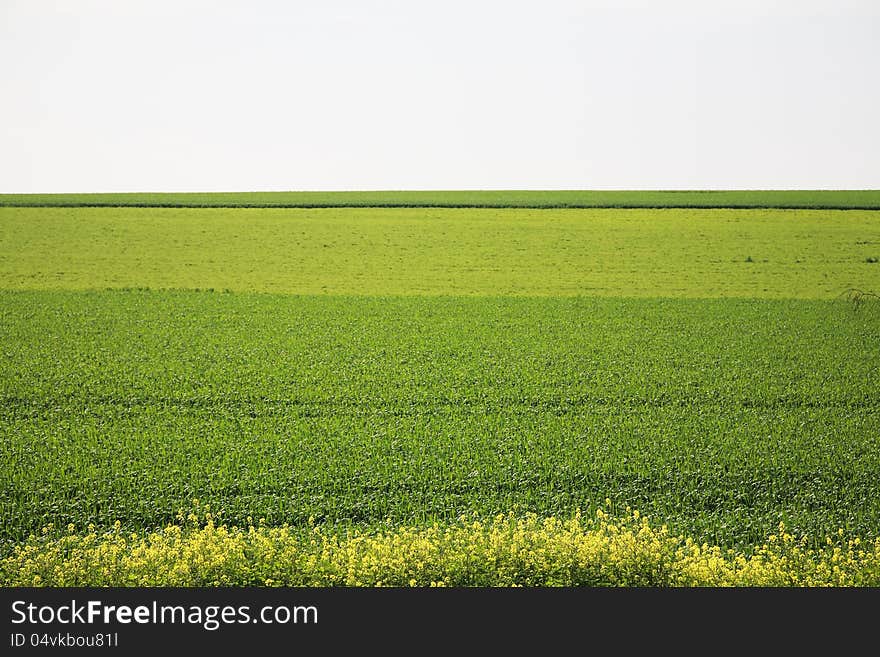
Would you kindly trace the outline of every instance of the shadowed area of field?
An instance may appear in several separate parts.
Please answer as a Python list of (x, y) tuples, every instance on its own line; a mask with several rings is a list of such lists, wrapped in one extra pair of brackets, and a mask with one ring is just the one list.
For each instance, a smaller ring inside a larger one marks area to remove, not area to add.
[(879, 308), (868, 301), (857, 311), (847, 301), (445, 297), (297, 297), (281, 295), (178, 292), (43, 292), (0, 292), (0, 500), (4, 509), (0, 539), (19, 540), (48, 523), (109, 526), (118, 518), (133, 530), (160, 526), (196, 498), (224, 512), (226, 520), (242, 526), (249, 515), (272, 523), (317, 521), (370, 527), (385, 521), (415, 523), (516, 510), (568, 516), (578, 506), (588, 512), (609, 497), (620, 507), (629, 505), (698, 539), (722, 545), (751, 545), (775, 531), (779, 521), (818, 540), (841, 527), (866, 539), (877, 534), (880, 514), (880, 388), (877, 377)]

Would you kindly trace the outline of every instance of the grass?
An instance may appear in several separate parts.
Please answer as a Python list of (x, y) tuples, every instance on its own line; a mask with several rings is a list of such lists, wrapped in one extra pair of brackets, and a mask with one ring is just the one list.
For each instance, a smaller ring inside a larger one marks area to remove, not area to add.
[(685, 207), (710, 208), (726, 207), (749, 208), (817, 208), (880, 209), (880, 190), (743, 190), (689, 191), (567, 190), (561, 191), (481, 190), (477, 191), (404, 191), (169, 193), (19, 194), (0, 194), (0, 206), (70, 206), (217, 207), (443, 207), (549, 208), (576, 207), (646, 208)]
[(797, 210), (587, 210), (318, 209), (0, 208), (0, 289), (186, 288), (296, 294), (401, 295), (714, 297), (785, 298), (831, 298), (848, 288), (880, 289), (880, 268), (869, 262), (880, 244), (880, 219), (877, 212)]

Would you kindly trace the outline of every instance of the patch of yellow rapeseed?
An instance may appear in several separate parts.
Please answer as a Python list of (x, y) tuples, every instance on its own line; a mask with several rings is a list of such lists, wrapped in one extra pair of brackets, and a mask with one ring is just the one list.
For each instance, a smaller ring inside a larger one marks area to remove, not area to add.
[(310, 533), (287, 526), (227, 527), (209, 512), (179, 517), (179, 522), (153, 532), (126, 534), (119, 526), (100, 534), (90, 527), (84, 534), (69, 525), (65, 534), (51, 527), (32, 537), (0, 561), (0, 585), (9, 586), (573, 586), (880, 586), (880, 539), (867, 543), (838, 534), (828, 538), (820, 549), (807, 548), (807, 540), (789, 535), (783, 526), (748, 555), (671, 535), (666, 526), (655, 526), (636, 512), (614, 518), (599, 510), (595, 518), (585, 518), (579, 513), (567, 519), (530, 515), (500, 515), (485, 521), (462, 518), (452, 524), (409, 527), (374, 533), (356, 532), (344, 535), (315, 526)]

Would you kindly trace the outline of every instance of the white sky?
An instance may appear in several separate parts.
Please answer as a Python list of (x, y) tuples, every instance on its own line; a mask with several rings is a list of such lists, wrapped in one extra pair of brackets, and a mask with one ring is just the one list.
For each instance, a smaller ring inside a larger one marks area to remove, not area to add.
[(880, 0), (575, 1), (444, 0), (435, 2), (360, 0), (260, 1), (112, 0), (0, 0), (0, 192), (328, 190), (355, 189), (594, 189), (880, 188)]

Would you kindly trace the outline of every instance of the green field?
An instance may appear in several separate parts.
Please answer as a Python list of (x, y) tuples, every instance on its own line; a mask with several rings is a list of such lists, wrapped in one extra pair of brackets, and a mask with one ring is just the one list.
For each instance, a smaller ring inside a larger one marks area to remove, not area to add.
[(269, 525), (354, 527), (415, 526), (518, 511), (566, 517), (579, 508), (590, 512), (610, 498), (617, 509), (630, 506), (697, 540), (747, 551), (774, 531), (779, 523), (817, 543), (840, 528), (867, 541), (880, 536), (880, 304), (870, 297), (858, 308), (840, 296), (849, 288), (880, 292), (880, 212), (860, 210), (678, 210), (362, 208), (308, 209), (8, 208), (0, 209), (0, 489), (3, 552), (47, 524), (110, 527), (117, 518), (131, 532), (159, 528), (196, 497), (239, 526), (262, 516)]
[(480, 191), (406, 191), (292, 192), (172, 193), (16, 194), (0, 194), (0, 206), (73, 206), (224, 207), (432, 207), (560, 208), (564, 207), (587, 208), (605, 207), (616, 208), (717, 208), (721, 207), (756, 208), (880, 209), (880, 190), (760, 190), (632, 191), (623, 190), (595, 191), (570, 190), (542, 191), (504, 190)]
[(850, 287), (877, 288), (880, 277), (880, 224), (877, 211), (807, 210), (634, 210), (424, 209), (408, 208), (318, 209), (6, 208), (0, 208), (0, 288), (73, 290), (117, 288), (203, 289), (300, 294), (396, 295), (722, 297), (831, 299)]
[(842, 526), (867, 538), (880, 531), (880, 411), (878, 311), (819, 301), (289, 297), (273, 295), (104, 291), (3, 293), (2, 302), (3, 345), (0, 477), (3, 481), (3, 538), (20, 540), (46, 523), (108, 526), (119, 517), (131, 528), (158, 526), (194, 497), (223, 510), (232, 522), (262, 516), (272, 523), (304, 523), (310, 516), (335, 523), (422, 522), (472, 512), (487, 516), (514, 508), (561, 515), (612, 498), (708, 541), (742, 545), (765, 537), (780, 521), (816, 537)]

